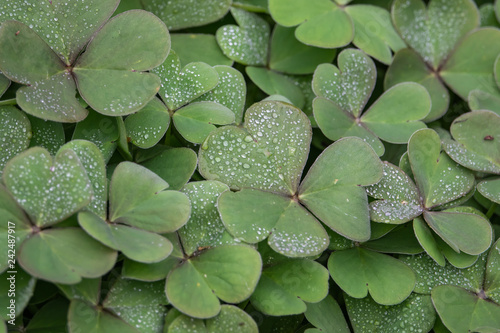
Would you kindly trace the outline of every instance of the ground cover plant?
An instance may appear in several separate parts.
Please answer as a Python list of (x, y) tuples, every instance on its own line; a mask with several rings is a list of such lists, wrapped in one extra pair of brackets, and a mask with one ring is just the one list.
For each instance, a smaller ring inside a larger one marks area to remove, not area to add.
[(500, 8), (500, 0), (112, 0), (2, 0), (0, 12), (0, 333), (171, 333), (282, 332), (299, 333), (474, 332), (500, 332)]

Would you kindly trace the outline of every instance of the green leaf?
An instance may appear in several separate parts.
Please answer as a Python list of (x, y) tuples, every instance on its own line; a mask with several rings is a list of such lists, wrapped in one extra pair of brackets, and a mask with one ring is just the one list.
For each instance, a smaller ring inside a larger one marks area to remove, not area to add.
[(171, 51), (165, 61), (159, 66), (150, 71), (156, 74), (160, 77), (161, 81), (160, 95), (167, 106), (172, 111), (177, 109), (216, 87), (219, 81), (217, 72), (207, 64), (199, 62), (191, 63), (185, 66), (181, 72), (181, 67), (179, 59), (175, 52)]
[(323, 97), (317, 97), (313, 102), (313, 113), (317, 124), (326, 137), (332, 140), (337, 140), (342, 138), (351, 136), (360, 138), (371, 146), (379, 157), (385, 153), (385, 148), (382, 142), (370, 131), (366, 128), (350, 113), (341, 109), (337, 104)]
[(4, 166), (10, 159), (28, 148), (32, 135), (31, 128), (31, 124), (29, 120), (23, 112), (12, 106), (2, 106), (0, 109), (0, 176), (2, 175)]
[(444, 115), (448, 109), (450, 98), (448, 90), (442, 82), (437, 74), (431, 70), (415, 51), (408, 49), (402, 49), (396, 53), (392, 62), (387, 71), (384, 81), (384, 86), (385, 90), (402, 82), (415, 82), (420, 84), (426, 88), (431, 98), (431, 110), (424, 120), (427, 122), (435, 120)]
[[(123, 70), (105, 69), (91, 69), (78, 67), (74, 69), (73, 73), (75, 77), (80, 94), (85, 101), (96, 111), (104, 115), (115, 116), (127, 115), (140, 110), (154, 97), (160, 88), (160, 80), (155, 74)], [(120, 85), (115, 84), (120, 81)]]
[(492, 231), (490, 223), (485, 219), (475, 214), (448, 212), (450, 211), (436, 212), (425, 211), (424, 218), (429, 225), (447, 244), (457, 252), (461, 251), (473, 255), (477, 255), (487, 250), (491, 244), (492, 238)]
[(223, 53), (230, 59), (245, 65), (265, 65), (267, 61), (268, 45), (270, 33), (270, 28), (268, 23), (256, 14), (247, 12), (233, 7), (230, 9), (231, 13), (238, 25), (226, 25), (219, 28), (216, 33), (216, 39)]
[(126, 258), (124, 260), (122, 271), (122, 275), (124, 278), (150, 282), (164, 280), (172, 269), (180, 263), (184, 256), (177, 233), (163, 234), (163, 236), (171, 242), (173, 246), (173, 250), (169, 257), (157, 263), (146, 264), (137, 262)]
[(268, 242), (273, 250), (284, 255), (292, 257), (300, 257), (320, 254), (328, 245), (328, 237), (320, 223), (297, 203), (287, 198), (272, 193), (249, 189), (243, 189), (237, 193), (228, 191), (222, 194), (218, 201), (218, 208), (223, 222), (226, 228), (235, 238), (250, 243), (256, 243), (262, 241), (270, 235)]
[(30, 147), (34, 147), (39, 146), (44, 148), (48, 150), (51, 155), (55, 155), (60, 148), (64, 145), (65, 141), (65, 137), (64, 128), (62, 124), (57, 122), (47, 121), (28, 115), (27, 116), (31, 124), (32, 136), (30, 142)]
[(81, 227), (91, 236), (103, 244), (115, 250), (120, 251), (127, 257), (138, 262), (149, 263), (159, 262), (169, 256), (172, 251), (172, 245), (169, 240), (157, 234), (143, 230), (119, 224), (111, 224), (106, 222), (98, 216), (90, 212), (82, 212), (78, 214), (78, 221)]
[(412, 254), (417, 254), (424, 251), (419, 242), (415, 236), (413, 228), (410, 224), (406, 224), (406, 225), (398, 227), (382, 237), (378, 239), (371, 240), (361, 245), (365, 248), (375, 251), (385, 253)]
[[(226, 245), (207, 250), (199, 255), (186, 260), (182, 265), (171, 271), (167, 278), (166, 291), (168, 299), (172, 305), (180, 311), (192, 317), (199, 318), (209, 318), (218, 314), (220, 310), (219, 298), (223, 301), (230, 303), (240, 302), (248, 298), (254, 291), (261, 273), (262, 262), (259, 253), (252, 248), (245, 246)], [(240, 264), (245, 261), (245, 265)]]
[[(72, 1), (31, 1), (27, 2), (20, 0), (6, 0), (5, 7), (0, 14), (0, 22), (10, 19), (14, 19), (20, 21), (34, 29), (37, 33), (67, 65), (72, 64), (92, 36), (109, 18), (115, 10), (119, 1), (115, 0), (94, 0), (86, 1), (85, 5)], [(26, 54), (34, 55), (31, 52)]]
[(16, 200), (27, 213), (37, 226), (48, 226), (60, 222), (86, 206), (91, 200), (93, 193), (92, 187), (88, 177), (76, 153), (71, 150), (60, 150), (54, 158), (43, 148), (36, 147), (28, 150), (11, 159), (4, 168), (3, 180), (7, 188), (13, 195)]
[[(167, 28), (157, 17), (150, 13), (140, 10), (131, 10), (116, 16), (105, 25), (96, 35), (89, 44), (86, 51), (79, 59), (73, 70), (80, 94), (93, 109), (107, 115), (125, 115), (137, 111), (147, 104), (159, 90), (160, 80), (153, 74), (139, 72), (151, 69), (161, 64), (165, 59), (170, 49), (170, 39)], [(115, 87), (114, 82), (120, 82), (120, 87)], [(129, 40), (133, 40), (133, 47), (130, 46)]]
[(165, 134), (170, 124), (170, 116), (166, 107), (159, 99), (155, 97), (143, 108), (138, 112), (127, 117), (124, 122), (127, 134), (133, 144), (140, 148), (146, 149), (152, 147), (158, 143)]
[(475, 89), (477, 90), (473, 90), (469, 93), (468, 100), (469, 107), (472, 111), (479, 110), (489, 110), (494, 112), (500, 115), (500, 96), (479, 90)]
[(26, 333), (42, 333), (63, 332), (67, 332), (67, 315), (69, 302), (63, 298), (57, 298), (59, 299), (52, 300), (42, 306), (35, 314), (26, 327)]
[(453, 7), (448, 7), (449, 3), (445, 0), (433, 0), (427, 7), (422, 0), (413, 0), (409, 1), (397, 0), (392, 4), (392, 17), (396, 29), (405, 42), (421, 56), (423, 60), (435, 69), (439, 67), (462, 37), (479, 25), (479, 13), (473, 1), (469, 0), (460, 0), (455, 3)]
[(345, 11), (349, 14), (354, 24), (354, 35), (353, 44), (374, 58), (383, 63), (389, 65), (392, 61), (392, 51), (397, 51), (405, 47), (405, 44), (398, 35), (391, 23), (390, 13), (386, 10), (380, 7), (371, 5), (356, 5), (345, 7)]
[(97, 146), (91, 142), (83, 140), (72, 140), (61, 147), (61, 151), (68, 149), (75, 152), (86, 172), (92, 186), (93, 193), (92, 198), (86, 209), (94, 213), (102, 218), (106, 218), (107, 206), (107, 189), (106, 166), (103, 156)]
[(328, 271), (320, 264), (311, 260), (305, 259), (289, 259), (280, 263), (268, 267), (264, 269), (258, 285), (251, 297), (252, 304), (256, 309), (265, 314), (275, 316), (291, 315), (305, 312), (307, 308), (306, 302), (315, 303), (320, 301), (326, 297), (328, 292)]
[(401, 224), (409, 221), (420, 215), (423, 211), (420, 202), (420, 196), (417, 188), (411, 179), (399, 168), (387, 162), (384, 162), (384, 175), (378, 183), (367, 187), (366, 190), (369, 196), (379, 200), (370, 202), (370, 220), (377, 222)]
[(371, 147), (360, 139), (352, 137), (337, 141), (322, 152), (310, 169), (299, 188), (299, 199), (312, 213), (336, 232), (347, 238), (357, 241), (367, 241), (370, 237), (370, 228), (367, 196), (365, 190), (361, 186), (371, 185), (378, 182), (383, 174), (383, 165)]
[(413, 226), (415, 235), (417, 239), (422, 247), (426, 252), (439, 266), (444, 267), (446, 263), (444, 254), (442, 253), (440, 248), (434, 235), (429, 226), (424, 221), (422, 217), (420, 217), (413, 220)]
[(8, 89), (11, 83), (11, 81), (6, 77), (2, 74), (0, 72), (0, 97), (2, 96), (4, 92)]
[(319, 222), (297, 202), (292, 200), (289, 205), (284, 211), (277, 222), (270, 235), (268, 241), (271, 248), (278, 253), (291, 257), (299, 257), (319, 255), (327, 248), (329, 242), (327, 233)]
[(352, 114), (356, 117), (360, 116), (374, 88), (377, 74), (375, 66), (373, 62), (366, 54), (359, 50), (355, 49), (346, 49), (339, 54), (338, 59), (338, 68), (330, 64), (323, 64), (318, 66), (314, 74), (312, 86), (316, 96), (327, 98), (336, 104), (343, 110)]
[(41, 119), (62, 122), (78, 122), (84, 119), (89, 111), (83, 108), (75, 96), (76, 92), (76, 85), (70, 73), (65, 72), (61, 72), (44, 80), (33, 82), (32, 85), (19, 88), (16, 93), (16, 98), (19, 105), (25, 112)]
[(311, 2), (306, 0), (269, 0), (269, 10), (272, 17), (277, 23), (283, 26), (288, 27), (299, 25), (294, 34), (300, 42), (308, 45), (325, 48), (336, 48), (344, 46), (348, 44), (353, 40), (354, 34), (354, 26), (349, 16), (341, 7), (329, 0), (316, 0)]
[(228, 234), (217, 209), (217, 200), (222, 193), (229, 190), (228, 186), (222, 183), (215, 181), (203, 181), (199, 182), (191, 182), (183, 187), (182, 192), (186, 194), (190, 200), (192, 209), (190, 218), (186, 225), (179, 229), (178, 233), (182, 243), (183, 250), (187, 255), (191, 255), (200, 248), (211, 247), (226, 244), (235, 244), (233, 238)]
[(306, 319), (318, 329), (310, 329), (306, 330), (306, 333), (322, 332), (329, 333), (349, 333), (350, 331), (341, 309), (336, 300), (330, 295), (329, 295), (318, 303), (311, 303), (307, 304), (307, 310), (305, 314)]
[[(0, 184), (0, 245), (5, 249), (10, 249), (18, 252), (20, 246), (24, 241), (32, 232), (32, 225), (22, 209), (18, 205), (14, 199), (3, 185)], [(13, 258), (9, 257), (9, 251), (0, 252), (0, 273), (7, 269), (9, 263), (8, 260)], [(10, 230), (15, 230), (14, 234)], [(9, 245), (13, 243), (13, 247)]]
[(236, 331), (243, 333), (256, 333), (259, 331), (256, 323), (252, 317), (244, 311), (237, 306), (227, 305), (222, 305), (220, 313), (216, 317), (206, 320), (207, 333), (228, 333)]
[(235, 122), (235, 114), (228, 108), (220, 104), (213, 102), (195, 102), (197, 103), (192, 103), (176, 111), (172, 117), (175, 126), (178, 131), (187, 141), (200, 144), (204, 141), (211, 132), (217, 128), (215, 125), (227, 125)]
[(204, 25), (218, 20), (224, 16), (228, 11), (231, 4), (231, 0), (173, 0), (167, 7), (162, 0), (142, 0), (141, 2), (146, 10), (152, 12), (163, 20), (170, 30), (178, 30), (184, 28)]
[(328, 261), (328, 268), (333, 279), (339, 286), (343, 290), (352, 297), (359, 298), (367, 297), (368, 291), (377, 304), (390, 305), (398, 304), (405, 300), (411, 293), (415, 287), (416, 276), (410, 267), (393, 257), (357, 247), (356, 248), (332, 253)]
[(244, 128), (229, 126), (220, 128), (212, 132), (202, 145), (199, 154), (199, 171), (206, 180), (218, 180), (234, 188), (248, 187), (287, 194), (294, 194), (297, 189), (301, 173), (308, 155), (311, 132), (309, 120), (300, 110), (288, 104), (272, 101), (267, 101), (254, 104), (246, 111)]
[(438, 265), (432, 258), (425, 254), (421, 254), (414, 256), (401, 256), (400, 259), (414, 270), (417, 274), (417, 280), (414, 292), (421, 294), (426, 294), (430, 295), (434, 287), (441, 285), (445, 285), (458, 286), (473, 292), (479, 291), (483, 282), (485, 262), (486, 264), (485, 256), (481, 256), (473, 266), (465, 269), (459, 269), (448, 263), (443, 266)]
[(187, 196), (177, 191), (164, 191), (169, 185), (157, 175), (144, 167), (131, 162), (122, 162), (116, 168), (111, 179), (110, 186), (110, 211), (109, 216), (111, 222), (121, 222), (145, 230), (155, 232), (172, 232), (176, 230), (186, 223), (189, 217), (190, 211), (190, 205)]
[[(471, 266), (477, 261), (478, 255), (470, 255), (466, 253), (462, 252), (458, 253), (451, 247), (441, 238), (435, 238), (441, 253), (445, 256), (449, 263), (458, 268), (466, 268)], [(465, 210), (464, 213), (468, 213)]]
[(235, 7), (242, 8), (248, 11), (257, 12), (268, 12), (268, 0), (234, 0), (232, 5)]
[(73, 300), (70, 305), (68, 316), (68, 327), (70, 333), (86, 332), (101, 333), (138, 333), (139, 331), (119, 318), (113, 315), (101, 308), (98, 308), (91, 306), (84, 302), (77, 300)]
[(271, 193), (258, 190), (244, 188), (237, 192), (228, 191), (221, 194), (217, 204), (217, 207), (225, 227), (231, 235), (248, 243), (252, 244), (260, 242), (268, 237), (280, 219), (282, 219), (285, 212), (291, 205), (291, 199)]
[(165, 285), (164, 281), (149, 283), (119, 278), (113, 285), (103, 303), (104, 307), (112, 311), (123, 320), (138, 330), (142, 333), (152, 333), (159, 332), (163, 326), (164, 318), (167, 311), (165, 307), (168, 303), (164, 290)]
[[(224, 55), (218, 45), (214, 35), (206, 34), (197, 34), (179, 33), (177, 34), (171, 34), (171, 43), (172, 49), (176, 52), (183, 67), (192, 62), (204, 62), (211, 66), (221, 65), (230, 66), (234, 63)], [(199, 52), (199, 50), (203, 50), (203, 52)]]
[[(198, 318), (209, 318), (217, 315), (220, 311), (220, 305), (219, 300), (203, 277), (189, 261), (171, 271), (168, 276), (166, 286), (166, 293), (169, 301), (175, 308), (191, 317)], [(181, 293), (181, 288), (185, 290)]]
[(500, 21), (500, 2), (499, 4), (498, 0), (495, 3), (495, 10), (496, 16), (498, 21)]
[(114, 17), (105, 24), (92, 39), (86, 49), (85, 53), (79, 58), (75, 69), (83, 68), (88, 69), (106, 69), (131, 71), (146, 71), (158, 66), (163, 63), (170, 50), (170, 36), (164, 23), (157, 17), (149, 12), (141, 10), (132, 10), (120, 14)]
[[(400, 83), (392, 87), (388, 90), (365, 112), (361, 118), (362, 123), (371, 131), (381, 139), (388, 142), (401, 144), (406, 143), (414, 132), (427, 126), (421, 120), (427, 116), (431, 108), (431, 99), (426, 89), (417, 83)], [(401, 112), (400, 105), (406, 104), (405, 112)]]
[(423, 198), (423, 207), (430, 208), (441, 205), (463, 196), (473, 188), (474, 184), (474, 178), (471, 173), (451, 160), (441, 149), (440, 139), (437, 133), (430, 129), (423, 129), (414, 133), (410, 139), (408, 145), (408, 153), (411, 166), (415, 179), (417, 185)]
[(500, 265), (500, 241), (497, 240), (495, 244), (492, 247), (488, 255), (486, 269), (484, 282), (484, 286), (483, 286), (486, 296), (498, 304), (500, 304), (500, 273), (499, 269)]
[(436, 316), (430, 297), (425, 295), (411, 294), (408, 299), (400, 304), (392, 306), (384, 306), (376, 303), (369, 297), (362, 299), (358, 299), (347, 296), (345, 296), (346, 307), (355, 333), (366, 333), (370, 332), (385, 333), (411, 332), (414, 331), (429, 332), (433, 327)]
[(500, 138), (500, 115), (490, 111), (475, 111), (466, 113), (455, 119), (451, 126), (450, 131), (457, 143), (450, 142), (450, 140), (445, 140), (444, 148), (450, 157), (457, 162), (466, 167), (473, 170), (490, 173), (500, 174), (500, 141), (495, 139)]
[(481, 28), (470, 33), (466, 36), (449, 56), (440, 73), (441, 77), (452, 90), (465, 101), (472, 90), (479, 89), (494, 95), (499, 96), (498, 88), (495, 82), (492, 70), (496, 59), (500, 51), (500, 30), (495, 28)]
[[(28, 274), (23, 269), (15, 268), (17, 269), (12, 269), (0, 275), (0, 288), (4, 291), (0, 296), (0, 306), (2, 306), (2, 311), (0, 316), (3, 320), (8, 321), (13, 318), (8, 315), (13, 314), (17, 317), (22, 314), (29, 301), (33, 294), (35, 288), (36, 280), (35, 278)], [(14, 306), (14, 311), (12, 311), (12, 303)], [(14, 274), (8, 273), (14, 271)], [(11, 300), (14, 300), (14, 304)]]
[(48, 80), (51, 76), (65, 72), (65, 67), (62, 61), (38, 35), (26, 25), (17, 21), (4, 21), (0, 27), (0, 43), (2, 47), (0, 50), (0, 69), (5, 76), (13, 81), (28, 85), (32, 85), (38, 82)]
[(471, 331), (475, 331), (481, 327), (500, 327), (500, 306), (494, 303), (481, 298), (477, 295), (459, 287), (454, 286), (442, 285), (434, 288), (432, 292), (432, 300), (435, 308), (441, 319), (447, 328), (454, 332), (461, 332), (466, 330)]
[(140, 164), (142, 165), (155, 173), (168, 183), (171, 190), (180, 190), (189, 180), (195, 171), (197, 162), (197, 156), (195, 152), (188, 148), (172, 148), (163, 152), (157, 156)]
[(110, 249), (102, 245), (98, 242), (87, 236), (85, 232), (77, 228), (60, 228), (58, 229), (50, 229), (39, 232), (33, 235), (23, 243), (18, 255), (19, 262), (24, 269), (33, 276), (56, 283), (73, 284), (80, 282), (82, 278), (94, 278), (102, 276), (110, 270), (114, 266), (117, 255), (116, 251)]
[(71, 285), (58, 284), (57, 286), (69, 300), (77, 299), (88, 302), (94, 305), (98, 305), (100, 301), (101, 285), (101, 281), (100, 277), (95, 279), (82, 279), (79, 283)]
[(119, 136), (118, 125), (115, 118), (103, 115), (92, 110), (91, 110), (86, 118), (82, 122), (77, 123), (73, 133), (72, 140), (81, 139), (90, 141), (97, 145), (97, 146), (101, 151), (106, 162), (110, 159), (116, 149)]
[(301, 108), (303, 107), (305, 102), (303, 93), (289, 78), (283, 75), (265, 68), (248, 66), (245, 70), (252, 82), (268, 95), (282, 95), (291, 101), (296, 107)]
[(314, 72), (317, 66), (323, 63), (331, 63), (336, 54), (336, 49), (325, 49), (308, 46), (296, 40), (293, 28), (286, 28), (279, 25), (276, 25), (273, 31), (270, 48), (269, 68), (273, 70), (290, 74), (309, 74)]
[(164, 332), (171, 333), (207, 333), (207, 329), (203, 320), (189, 317), (185, 315), (180, 314), (177, 318), (174, 319), (172, 323), (164, 328)]
[[(258, 333), (258, 326), (250, 315), (238, 307), (230, 305), (222, 305), (220, 312), (218, 315), (205, 321), (198, 319), (191, 318), (182, 314), (177, 316), (168, 327), (168, 333), (228, 333), (232, 332), (253, 333)], [(165, 327), (164, 332), (166, 332), (167, 327)]]
[(225, 66), (216, 66), (213, 68), (217, 71), (219, 79), (219, 83), (215, 88), (196, 99), (197, 102), (204, 101), (210, 101), (218, 103), (230, 109), (235, 115), (235, 122), (238, 126), (241, 122), (243, 117), (246, 95), (246, 84), (243, 75), (237, 70), (231, 67)]
[(500, 204), (500, 178), (494, 178), (492, 179), (487, 179), (480, 182), (477, 186), (477, 191), (490, 200), (498, 204)]

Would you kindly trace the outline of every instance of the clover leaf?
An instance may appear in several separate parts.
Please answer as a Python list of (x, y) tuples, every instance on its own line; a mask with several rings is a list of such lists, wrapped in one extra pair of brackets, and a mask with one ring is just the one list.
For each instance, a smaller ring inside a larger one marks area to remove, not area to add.
[(145, 9), (152, 12), (163, 20), (170, 30), (176, 30), (189, 27), (195, 27), (216, 21), (224, 16), (227, 12), (231, 4), (231, 0), (187, 0), (176, 0), (172, 1), (166, 6), (163, 1), (155, 0), (140, 0)]
[(8, 160), (20, 153), (28, 148), (32, 135), (30, 122), (26, 115), (16, 108), (11, 106), (0, 107), (0, 128), (0, 175), (2, 175), (4, 167)]
[(166, 293), (169, 301), (178, 310), (192, 317), (204, 319), (213, 317), (220, 313), (221, 307), (219, 299), (227, 303), (239, 303), (251, 296), (256, 286), (261, 273), (262, 262), (259, 253), (250, 247), (241, 245), (222, 245), (207, 250), (186, 259), (169, 273), (166, 284)]
[(174, 190), (180, 190), (189, 180), (195, 171), (197, 162), (197, 156), (195, 152), (188, 148), (172, 148), (162, 152), (159, 154), (151, 158), (141, 162), (141, 164), (158, 175), (169, 184), (169, 189)]
[(498, 152), (500, 147), (498, 141), (494, 139), (500, 136), (500, 132), (498, 129), (500, 125), (500, 116), (490, 111), (473, 111), (465, 114), (455, 119), (450, 129), (451, 134), (455, 140), (443, 140), (443, 146), (448, 155), (455, 161), (469, 169), (486, 173), (500, 174), (500, 155)]
[[(217, 70), (206, 64), (201, 62), (190, 63), (181, 70), (180, 61), (177, 55), (172, 51), (163, 64), (152, 71), (159, 75), (163, 82), (160, 94), (170, 113), (175, 127), (186, 140), (195, 143), (201, 143), (211, 131), (216, 128), (214, 124), (221, 125), (232, 124), (235, 120), (235, 115), (241, 112), (238, 99), (229, 102), (234, 94), (241, 91), (241, 78), (232, 78), (236, 75), (233, 70), (226, 70), (220, 69), (224, 82), (219, 89), (224, 89), (228, 85), (235, 83), (240, 85), (228, 90), (219, 90), (212, 94), (208, 93), (219, 84), (219, 76)], [(199, 102), (188, 104), (199, 97)]]
[[(313, 89), (317, 97), (313, 102), (313, 108), (314, 116), (322, 132), (330, 139), (335, 140), (347, 136), (358, 136), (371, 145), (380, 157), (384, 152), (384, 147), (380, 139), (393, 143), (405, 143), (414, 131), (427, 127), (421, 121), (429, 112), (431, 103), (428, 93), (422, 86), (408, 83), (397, 85), (386, 91), (362, 116), (361, 114), (375, 86), (376, 74), (375, 66), (372, 60), (361, 51), (352, 49), (346, 49), (339, 54), (338, 61), (339, 68), (329, 64), (322, 64), (316, 69), (313, 80)], [(401, 112), (400, 107), (404, 103), (408, 103), (405, 112)]]
[(234, 331), (245, 333), (258, 333), (258, 326), (252, 317), (247, 313), (236, 306), (228, 305), (222, 305), (220, 313), (216, 316), (212, 318), (204, 320), (198, 319), (194, 319), (179, 313), (176, 316), (168, 326), (168, 333), (193, 333), (197, 332), (212, 333), (220, 332), (221, 333), (226, 333)]
[(102, 304), (105, 309), (113, 313), (140, 332), (154, 332), (159, 330), (163, 327), (164, 317), (167, 311), (164, 305), (168, 304), (164, 290), (165, 282), (161, 281), (152, 283), (148, 283), (121, 278), (119, 278), (112, 286), (107, 294), (105, 299)]
[(430, 297), (425, 295), (412, 294), (409, 298), (399, 304), (391, 306), (386, 306), (378, 304), (369, 297), (361, 299), (352, 298), (346, 295), (345, 300), (348, 313), (355, 333), (370, 332), (391, 332), (412, 331), (418, 331), (427, 332), (433, 327), (436, 316)]
[(380, 183), (367, 188), (369, 195), (379, 200), (370, 203), (372, 221), (391, 223), (404, 223), (416, 218), (422, 214), (428, 225), (446, 244), (438, 246), (431, 232), (422, 220), (416, 219), (414, 223), (415, 234), (422, 246), (430, 256), (439, 263), (444, 266), (444, 258), (437, 247), (443, 248), (450, 247), (457, 253), (464, 252), (471, 255), (476, 255), (486, 251), (491, 243), (491, 226), (487, 220), (476, 214), (449, 209), (441, 211), (436, 211), (440, 206), (453, 201), (467, 194), (474, 187), (474, 178), (472, 174), (462, 167), (452, 161), (442, 150), (438, 134), (428, 128), (414, 133), (408, 144), (408, 155), (411, 168), (416, 185), (403, 171), (391, 165), (386, 162), (384, 176)]
[(186, 193), (190, 200), (192, 207), (191, 215), (188, 223), (178, 230), (183, 249), (187, 255), (191, 255), (201, 248), (213, 247), (224, 244), (236, 244), (234, 240), (226, 230), (221, 220), (216, 206), (217, 200), (221, 193), (229, 190), (228, 186), (222, 183), (215, 181), (203, 181), (201, 182), (191, 182), (183, 187), (182, 192)]
[(24, 209), (37, 226), (44, 227), (58, 223), (84, 207), (91, 201), (93, 190), (86, 172), (76, 153), (69, 149), (61, 149), (54, 158), (44, 148), (35, 147), (27, 150), (9, 160), (4, 169), (3, 180), (6, 186), (20, 206)]
[[(84, 100), (95, 110), (106, 115), (121, 115), (133, 113), (143, 107), (158, 91), (160, 82), (155, 75), (143, 72), (159, 65), (166, 57), (170, 48), (170, 37), (164, 24), (156, 17), (150, 13), (139, 10), (129, 11), (116, 16), (101, 27), (111, 14), (116, 5), (116, 1), (103, 1), (95, 12), (88, 11), (74, 1), (48, 3), (33, 5), (12, 0), (12, 12), (4, 14), (2, 21), (16, 15), (16, 10), (34, 7), (34, 17), (28, 13), (21, 15), (24, 23), (16, 21), (4, 21), (0, 30), (0, 40), (3, 46), (0, 52), (0, 67), (3, 73), (12, 80), (27, 85), (17, 91), (17, 100), (22, 109), (28, 113), (43, 119), (66, 122), (77, 122), (83, 120), (89, 112), (81, 106), (75, 95), (76, 87)], [(55, 21), (46, 27), (42, 27), (39, 15), (41, 10)], [(66, 14), (69, 5), (75, 6), (80, 10), (72, 10), (72, 18)], [(134, 47), (126, 47), (125, 40), (135, 39)], [(120, 89), (114, 85), (118, 80), (121, 84)], [(81, 53), (86, 45), (85, 52)]]
[[(71, 303), (68, 312), (68, 324), (69, 332), (74, 333), (81, 331), (84, 331), (100, 333), (108, 332), (113, 333), (138, 333), (139, 331), (135, 328), (102, 308), (92, 306), (83, 301), (75, 299)], [(85, 316), (81, 315), (83, 313), (87, 314)]]
[(117, 148), (117, 142), (119, 138), (119, 133), (117, 121), (117, 118), (103, 115), (90, 109), (88, 116), (82, 121), (76, 124), (72, 137), (73, 140), (81, 139), (93, 142), (100, 150), (105, 160), (107, 163)]
[(18, 256), (19, 263), (27, 272), (36, 277), (58, 283), (68, 284), (72, 284), (80, 282), (82, 278), (95, 278), (103, 275), (112, 269), (115, 264), (117, 256), (117, 252), (101, 244), (90, 237), (84, 231), (79, 228), (70, 227), (68, 228), (62, 228), (46, 229), (35, 233), (22, 243)]
[(317, 333), (321, 332), (330, 333), (346, 333), (350, 332), (348, 326), (341, 309), (336, 300), (330, 295), (329, 295), (321, 301), (316, 303), (309, 303), (305, 315), (308, 321), (316, 327), (316, 329), (307, 329), (306, 333)]
[[(164, 180), (146, 168), (130, 162), (123, 162), (116, 167), (110, 182), (110, 198), (109, 221), (105, 220), (106, 214), (100, 216), (89, 212), (82, 212), (78, 214), (78, 221), (80, 225), (88, 234), (108, 247), (123, 252), (124, 255), (133, 260), (145, 263), (159, 262), (169, 256), (172, 251), (173, 247), (169, 240), (157, 234), (171, 232), (176, 230), (186, 223), (190, 213), (189, 199), (182, 193), (175, 191), (163, 191), (169, 186)], [(129, 178), (132, 174), (137, 182), (133, 193), (126, 189), (131, 187)], [(150, 208), (156, 206), (155, 210)]]
[[(204, 62), (211, 66), (219, 66), (217, 65), (231, 66), (234, 62), (225, 56), (217, 43), (215, 36), (210, 34), (197, 34), (175, 33), (171, 35), (172, 50), (174, 50), (178, 56), (181, 62), (181, 66), (184, 66), (192, 62)], [(199, 48), (203, 50), (203, 52), (198, 52)]]
[(339, 1), (317, 0), (312, 7), (307, 1), (301, 0), (286, 1), (282, 0), (269, 0), (269, 6), (270, 14), (277, 23), (286, 27), (298, 26), (295, 31), (296, 39), (305, 44), (325, 48), (336, 48), (344, 46), (351, 42), (371, 56), (384, 63), (389, 64), (392, 59), (392, 50), (396, 51), (405, 46), (397, 34), (392, 25), (387, 23), (390, 14), (383, 8), (369, 5), (363, 5), (345, 6), (348, 1)]
[[(305, 209), (302, 204), (331, 228), (355, 240), (367, 240), (370, 234), (369, 219), (363, 207), (366, 201), (366, 192), (357, 185), (376, 183), (381, 175), (380, 163), (371, 148), (361, 140), (352, 138), (334, 144), (319, 157), (299, 188), (298, 183), (305, 161), (303, 154), (308, 152), (310, 137), (310, 124), (303, 113), (289, 105), (278, 102), (268, 101), (253, 105), (245, 114), (245, 128), (223, 127), (211, 133), (202, 146), (199, 153), (199, 171), (206, 179), (218, 179), (240, 192), (227, 192), (221, 195), (218, 206), (224, 225), (233, 236), (249, 243), (256, 243), (270, 236), (268, 242), (275, 251), (290, 256), (309, 256), (320, 253), (329, 244), (325, 232), (314, 216)], [(352, 172), (353, 165), (343, 164), (346, 160), (337, 158), (344, 153), (364, 159), (362, 165), (369, 165), (373, 167)], [(323, 172), (328, 168), (335, 178), (324, 179)], [(254, 219), (253, 214), (258, 214), (259, 219)]]
[[(447, 111), (450, 97), (444, 83), (463, 99), (467, 100), (469, 93), (478, 89), (489, 94), (499, 96), (497, 87), (494, 83), (491, 69), (499, 52), (500, 48), (490, 47), (483, 44), (483, 40), (500, 40), (500, 30), (488, 27), (475, 30), (479, 23), (479, 15), (475, 4), (469, 0), (460, 0), (452, 9), (447, 2), (442, 0), (432, 0), (427, 8), (422, 0), (413, 0), (409, 1), (394, 1), (392, 9), (392, 18), (397, 31), (406, 42), (410, 48), (401, 50), (395, 55), (394, 59), (387, 72), (385, 83), (386, 89), (398, 83), (410, 81), (419, 83), (425, 86), (431, 94), (432, 106), (431, 111), (425, 120), (430, 121), (438, 119)], [(479, 57), (480, 54), (481, 60), (471, 60), (471, 57)], [(469, 60), (476, 65), (469, 66)]]
[(350, 296), (356, 298), (364, 298), (369, 292), (374, 301), (380, 304), (387, 305), (391, 305), (398, 304), (405, 300), (413, 291), (415, 284), (415, 273), (405, 264), (390, 256), (363, 249), (360, 246), (352, 249), (333, 252), (328, 261), (328, 268), (335, 282)]
[(241, 9), (231, 8), (230, 10), (232, 15), (238, 24), (238, 26), (232, 25), (227, 25), (218, 29), (216, 33), (216, 39), (224, 54), (229, 58), (245, 65), (265, 65), (266, 61), (270, 31), (269, 25), (266, 21), (255, 14), (247, 12)]
[(485, 328), (496, 328), (500, 326), (499, 317), (500, 311), (499, 282), (498, 266), (500, 262), (499, 249), (500, 249), (498, 240), (489, 252), (486, 267), (481, 271), (484, 275), (484, 280), (479, 278), (479, 285), (473, 291), (468, 291), (460, 286), (446, 285), (441, 285), (434, 287), (431, 294), (434, 305), (438, 314), (447, 328), (453, 331), (462, 330), (466, 328), (472, 331), (476, 331)]
[(328, 272), (323, 266), (316, 262), (305, 258), (295, 259), (290, 259), (286, 258), (279, 262), (264, 268), (258, 284), (251, 298), (252, 305), (261, 312), (268, 315), (276, 316), (291, 315), (305, 312), (308, 307), (307, 303), (315, 303), (320, 301), (326, 297), (328, 290)]

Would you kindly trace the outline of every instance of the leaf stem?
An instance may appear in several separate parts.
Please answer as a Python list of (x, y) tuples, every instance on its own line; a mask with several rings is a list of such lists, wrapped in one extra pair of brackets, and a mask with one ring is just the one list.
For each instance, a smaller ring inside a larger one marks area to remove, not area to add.
[(0, 106), (13, 105), (17, 105), (17, 101), (16, 98), (11, 98), (13, 99), (9, 99), (0, 101)]
[(498, 205), (497, 203), (493, 202), (492, 203), (486, 214), (486, 216), (488, 219), (492, 219), (491, 218), (494, 214)]

